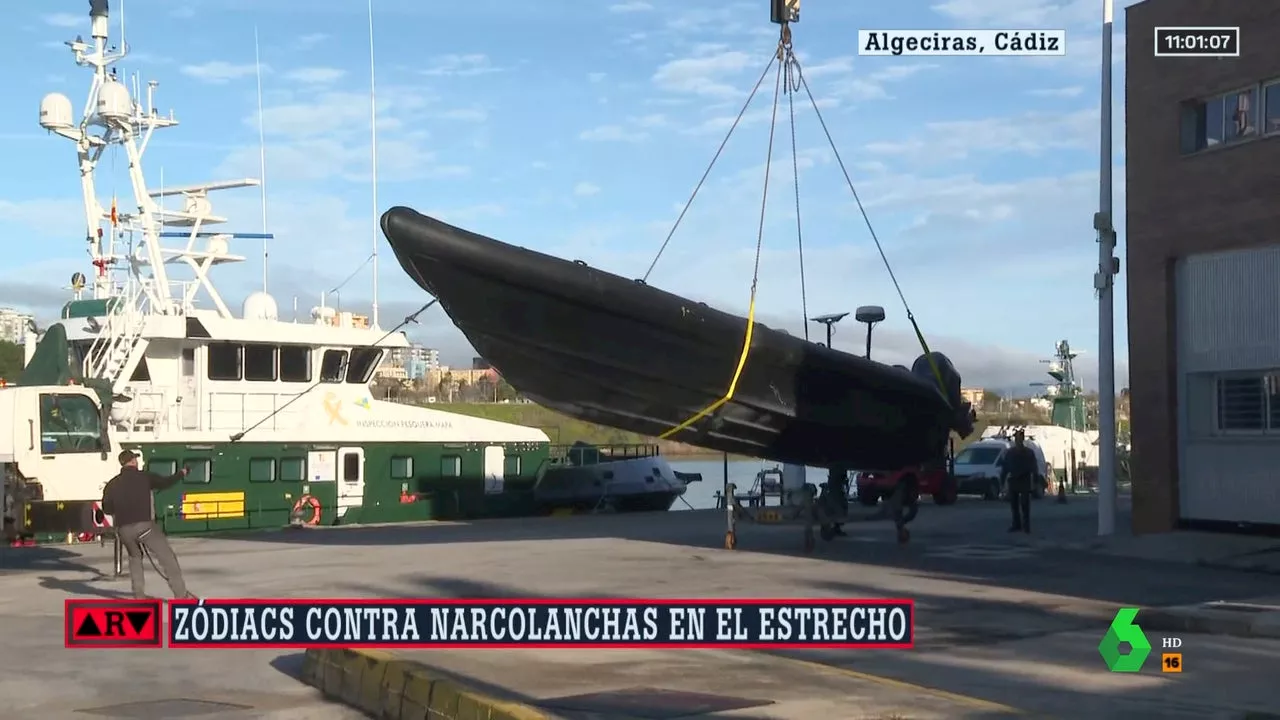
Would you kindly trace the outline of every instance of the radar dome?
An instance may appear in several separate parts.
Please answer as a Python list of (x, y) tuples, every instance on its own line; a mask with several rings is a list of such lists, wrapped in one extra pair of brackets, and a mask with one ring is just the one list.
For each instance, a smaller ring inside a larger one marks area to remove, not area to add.
[(40, 126), (47, 130), (54, 130), (67, 129), (74, 126), (72, 104), (68, 97), (59, 93), (52, 93), (45, 96), (40, 102)]
[(242, 307), (242, 318), (248, 320), (265, 320), (274, 321), (278, 319), (278, 307), (274, 298), (268, 293), (261, 291), (257, 291), (246, 297)]
[(99, 90), (97, 105), (97, 112), (103, 119), (126, 120), (132, 115), (132, 102), (127, 89), (123, 84), (115, 80), (109, 80), (103, 84)]
[(214, 256), (223, 256), (228, 254), (229, 250), (229, 241), (226, 235), (220, 234), (210, 237), (206, 245), (206, 252)]

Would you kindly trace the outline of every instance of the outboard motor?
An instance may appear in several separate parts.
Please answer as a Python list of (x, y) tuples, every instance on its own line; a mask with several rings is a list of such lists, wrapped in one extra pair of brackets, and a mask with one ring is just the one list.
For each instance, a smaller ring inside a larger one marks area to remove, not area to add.
[(923, 354), (916, 359), (911, 369), (914, 374), (936, 385), (940, 377), (944, 395), (955, 412), (951, 429), (963, 437), (972, 434), (976, 420), (976, 414), (970, 403), (964, 401), (961, 392), (961, 378), (950, 359), (940, 352), (933, 352), (928, 355)]

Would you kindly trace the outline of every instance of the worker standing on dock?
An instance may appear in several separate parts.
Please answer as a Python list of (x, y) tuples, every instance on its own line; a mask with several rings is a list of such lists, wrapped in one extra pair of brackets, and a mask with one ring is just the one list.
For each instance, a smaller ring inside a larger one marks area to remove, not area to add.
[(1006, 488), (1012, 514), (1012, 522), (1009, 532), (1017, 532), (1030, 533), (1030, 501), (1033, 483), (1038, 473), (1038, 463), (1036, 455), (1025, 443), (1025, 433), (1020, 429), (1014, 433), (1014, 445), (1007, 450), (1001, 464), (1002, 483)]
[[(848, 505), (848, 471), (842, 466), (837, 465), (830, 468), (827, 483), (827, 493), (831, 500), (829, 507), (834, 508), (840, 517), (847, 515)], [(832, 524), (832, 532), (838, 536), (845, 536), (846, 532), (842, 529), (843, 523), (836, 522)]]
[(187, 590), (181, 569), (176, 556), (163, 532), (154, 522), (153, 492), (171, 487), (188, 473), (185, 467), (168, 478), (138, 468), (139, 455), (131, 450), (123, 450), (118, 458), (122, 468), (120, 473), (108, 482), (103, 491), (103, 512), (112, 516), (118, 538), (128, 555), (130, 580), (134, 596), (139, 599), (146, 598), (143, 571), (143, 552), (148, 552), (157, 567), (157, 571), (167, 582), (175, 598), (193, 597)]

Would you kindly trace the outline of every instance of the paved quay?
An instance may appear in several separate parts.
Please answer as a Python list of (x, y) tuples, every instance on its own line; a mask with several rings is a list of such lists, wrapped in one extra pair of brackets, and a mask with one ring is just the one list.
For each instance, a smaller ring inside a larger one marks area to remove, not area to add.
[[(1059, 717), (1256, 718), (1276, 704), (1265, 668), (1280, 664), (1280, 640), (1147, 629), (1153, 646), (1174, 633), (1183, 640), (1184, 673), (1161, 674), (1154, 659), (1141, 674), (1108, 674), (1095, 648), (1119, 606), (1143, 607), (1139, 625), (1157, 608), (1190, 607), (1213, 601), (1256, 605), (1258, 612), (1219, 610), (1261, 616), (1276, 605), (1274, 576), (1198, 564), (1195, 556), (1155, 559), (1085, 547), (1094, 527), (1092, 500), (1074, 497), (1067, 505), (1037, 501), (1035, 537), (1010, 536), (1005, 506), (973, 500), (942, 509), (925, 504), (909, 545), (897, 546), (887, 525), (848, 525), (851, 535), (803, 554), (799, 528), (742, 526), (737, 551), (723, 550), (723, 516), (713, 512), (679, 512), (640, 516), (603, 516), (278, 532), (234, 539), (175, 539), (193, 591), (208, 597), (469, 597), (484, 596), (747, 597), (910, 597), (917, 600), (917, 649), (909, 651), (815, 651), (780, 653), (715, 651), (418, 651), (399, 653), (398, 668), (436, 678), (435, 695), (451, 694), (455, 717), (522, 718), (942, 718)], [(74, 596), (114, 596), (127, 590), (127, 580), (94, 579), (110, 569), (110, 550), (93, 546), (10, 550), (0, 560), (0, 610), (7, 620), (0, 636), (10, 651), (0, 663), (0, 697), (6, 698), (6, 718), (94, 717), (77, 711), (124, 703), (153, 703), (97, 717), (211, 718), (348, 718), (362, 714), (326, 701), (296, 677), (309, 675), (324, 686), (326, 659), (285, 651), (197, 650), (84, 652), (60, 647), (62, 599)], [(344, 674), (348, 667), (329, 668), (330, 694), (344, 695)], [(486, 696), (507, 714), (474, 708)], [(159, 593), (163, 581), (149, 572), (149, 588)], [(1266, 550), (1261, 539), (1237, 552)]]

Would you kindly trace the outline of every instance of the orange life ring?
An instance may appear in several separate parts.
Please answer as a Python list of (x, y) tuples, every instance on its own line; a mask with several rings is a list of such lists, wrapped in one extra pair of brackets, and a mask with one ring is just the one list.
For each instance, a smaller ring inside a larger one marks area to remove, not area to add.
[[(293, 507), (292, 518), (299, 520), (303, 525), (317, 525), (320, 523), (322, 511), (320, 501), (312, 495), (303, 495)], [(305, 513), (304, 507), (310, 507), (310, 518), (304, 517)]]

